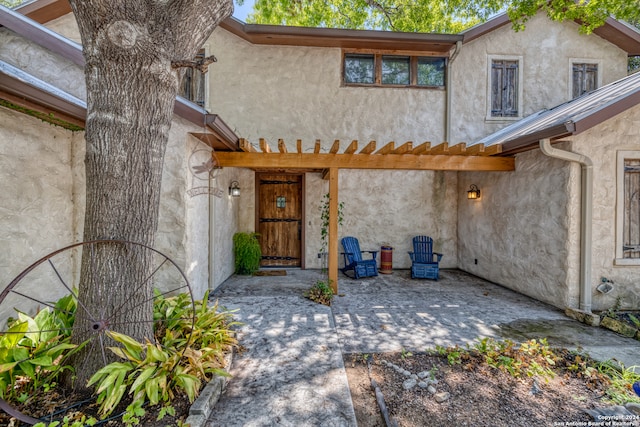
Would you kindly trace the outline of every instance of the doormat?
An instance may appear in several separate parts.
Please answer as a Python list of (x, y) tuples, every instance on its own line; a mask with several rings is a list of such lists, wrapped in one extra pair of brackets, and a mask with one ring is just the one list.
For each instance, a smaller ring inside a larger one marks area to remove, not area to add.
[(285, 276), (287, 275), (286, 270), (261, 270), (257, 272), (256, 271), (255, 276)]

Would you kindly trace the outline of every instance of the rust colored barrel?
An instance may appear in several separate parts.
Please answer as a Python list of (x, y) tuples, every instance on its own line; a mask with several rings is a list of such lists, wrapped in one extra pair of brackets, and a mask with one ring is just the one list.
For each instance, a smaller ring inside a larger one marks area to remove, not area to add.
[(381, 260), (380, 273), (385, 274), (392, 274), (392, 260), (393, 248), (390, 246), (386, 246), (382, 245), (381, 248)]

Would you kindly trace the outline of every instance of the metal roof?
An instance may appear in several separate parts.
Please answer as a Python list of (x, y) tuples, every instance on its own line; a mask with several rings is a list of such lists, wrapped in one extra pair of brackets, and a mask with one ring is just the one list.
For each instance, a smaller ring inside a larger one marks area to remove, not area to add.
[(498, 144), (503, 144), (503, 154), (512, 154), (533, 148), (537, 145), (539, 140), (544, 138), (555, 139), (578, 134), (640, 103), (640, 72), (626, 77), (550, 109), (540, 111), (481, 139), (469, 145), (482, 144), (486, 146)]

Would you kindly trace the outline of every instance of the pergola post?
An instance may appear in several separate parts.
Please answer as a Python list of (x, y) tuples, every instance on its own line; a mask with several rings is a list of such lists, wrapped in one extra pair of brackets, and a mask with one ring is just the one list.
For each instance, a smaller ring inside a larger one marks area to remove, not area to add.
[(338, 294), (338, 168), (329, 168), (329, 214), (328, 263), (328, 277), (334, 294)]

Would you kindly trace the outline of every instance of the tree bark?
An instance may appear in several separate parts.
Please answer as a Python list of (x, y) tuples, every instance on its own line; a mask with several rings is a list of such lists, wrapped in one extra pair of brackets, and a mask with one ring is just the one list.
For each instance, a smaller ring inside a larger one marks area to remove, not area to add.
[[(87, 89), (86, 148), (86, 208), (83, 240), (120, 239), (152, 246), (157, 229), (163, 161), (173, 114), (174, 103), (183, 70), (172, 69), (171, 61), (192, 59), (221, 20), (229, 16), (233, 9), (233, 0), (70, 0), (80, 31), (86, 63), (85, 76)], [(150, 251), (136, 250), (120, 245), (97, 245), (94, 253), (83, 252), (79, 292), (80, 304), (88, 310), (79, 310), (74, 327), (74, 341), (79, 343), (98, 332), (110, 329), (127, 334), (139, 340), (153, 339), (151, 282), (147, 280), (150, 273)], [(75, 386), (84, 387), (88, 378), (104, 364), (99, 346), (88, 345), (75, 361), (76, 375)]]

